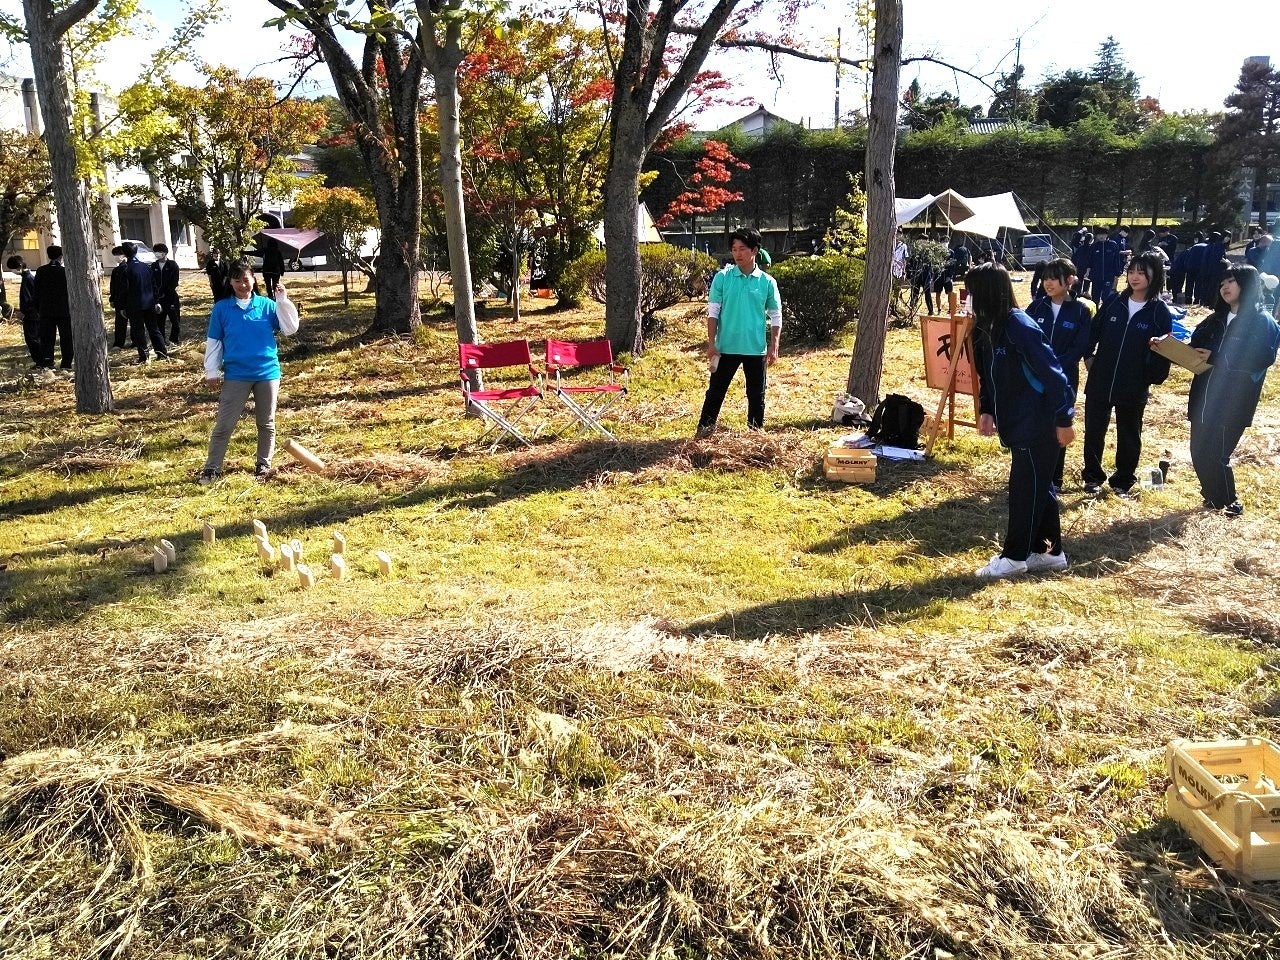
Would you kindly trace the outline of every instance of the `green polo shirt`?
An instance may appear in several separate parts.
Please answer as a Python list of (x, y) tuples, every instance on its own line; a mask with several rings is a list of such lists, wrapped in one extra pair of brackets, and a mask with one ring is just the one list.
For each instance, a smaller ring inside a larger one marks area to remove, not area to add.
[(764, 355), (767, 349), (768, 312), (781, 310), (780, 298), (776, 281), (757, 267), (751, 274), (745, 274), (735, 265), (731, 265), (714, 276), (708, 299), (709, 303), (721, 305), (717, 326), (716, 347), (721, 354)]

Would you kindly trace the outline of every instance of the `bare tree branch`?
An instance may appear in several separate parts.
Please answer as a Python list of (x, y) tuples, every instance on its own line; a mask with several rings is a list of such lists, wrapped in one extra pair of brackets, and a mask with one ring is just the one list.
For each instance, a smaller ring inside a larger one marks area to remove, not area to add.
[[(813, 53), (784, 44), (755, 37), (720, 37), (713, 44), (723, 49), (749, 49), (765, 51), (775, 55), (783, 55), (810, 62), (825, 63), (839, 63), (859, 69), (868, 69), (873, 61), (866, 59), (856, 59), (840, 56)], [(987, 78), (950, 63), (932, 54), (901, 58), (900, 64), (904, 66), (912, 63), (923, 62), (933, 63), (971, 78), (995, 94), (996, 88)], [(698, 28), (678, 25), (671, 28), (672, 33), (685, 36), (697, 36)]]

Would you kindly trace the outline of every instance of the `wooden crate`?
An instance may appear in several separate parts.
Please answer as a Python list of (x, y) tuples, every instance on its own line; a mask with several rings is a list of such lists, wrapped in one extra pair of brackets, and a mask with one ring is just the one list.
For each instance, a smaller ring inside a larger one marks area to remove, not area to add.
[(1167, 811), (1214, 860), (1231, 873), (1252, 880), (1280, 880), (1280, 746), (1261, 737), (1244, 739), (1205, 742), (1173, 741), (1165, 751), (1172, 783), (1166, 793)]
[(824, 457), (823, 464), (824, 474), (827, 479), (841, 482), (866, 484), (875, 482), (876, 476), (876, 456), (871, 450), (863, 448), (849, 448), (837, 444), (831, 446)]

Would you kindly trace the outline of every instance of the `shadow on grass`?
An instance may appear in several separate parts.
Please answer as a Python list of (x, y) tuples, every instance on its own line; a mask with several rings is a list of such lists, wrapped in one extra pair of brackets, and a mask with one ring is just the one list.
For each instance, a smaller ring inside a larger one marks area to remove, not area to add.
[(1278, 931), (1274, 884), (1256, 884), (1234, 878), (1224, 871), (1208, 870), (1204, 865), (1210, 859), (1174, 820), (1165, 816), (1146, 827), (1120, 836), (1115, 846), (1126, 858), (1125, 880), (1132, 888), (1143, 890), (1163, 933), (1177, 944), (1203, 948), (1207, 942), (1237, 940), (1235, 950), (1221, 955), (1261, 958), (1275, 956), (1275, 938)]
[[(381, 511), (445, 504), (462, 509), (489, 509), (517, 499), (542, 493), (573, 489), (604, 474), (639, 470), (671, 457), (683, 441), (669, 440), (621, 444), (592, 442), (520, 453), (520, 465), (495, 480), (482, 460), (470, 474), (438, 483), (425, 483), (397, 495), (387, 496), (368, 491), (358, 499), (347, 485), (336, 485), (327, 499), (310, 499), (300, 506), (248, 515), (234, 524), (217, 525), (219, 538), (250, 537), (253, 518), (264, 520), (269, 529), (292, 530), (335, 525)], [(61, 547), (46, 545), (15, 552), (7, 569), (0, 570), (0, 590), (6, 622), (66, 622), (100, 607), (134, 598), (150, 567), (148, 540), (125, 543), (104, 540), (80, 541)], [(155, 580), (172, 600), (201, 585), (182, 576), (180, 561), (177, 573)], [(180, 556), (202, 544), (200, 528), (194, 525), (192, 530), (157, 533), (174, 543)], [(111, 494), (135, 493), (132, 488), (80, 490), (59, 505), (87, 502)], [(124, 551), (137, 551), (139, 563), (124, 571), (115, 556)], [(228, 508), (226, 498), (218, 498), (204, 515), (212, 518)], [(86, 567), (83, 558), (96, 555), (106, 562)], [(24, 512), (33, 513), (46, 504), (32, 501)], [(216, 487), (201, 496), (217, 497)]]
[[(907, 622), (939, 612), (941, 604), (964, 601), (990, 585), (968, 573), (950, 573), (923, 580), (895, 580), (881, 569), (855, 568), (850, 571), (850, 590), (761, 604), (689, 623), (684, 630), (689, 634), (717, 634), (752, 640), (779, 633), (806, 633), (834, 627)], [(813, 545), (809, 552), (833, 554), (855, 544), (889, 543), (909, 546), (911, 553), (942, 557), (982, 544), (991, 528), (990, 516), (974, 508), (974, 501), (957, 499), (882, 521), (853, 525), (841, 534)], [(1074, 576), (1095, 577), (1106, 576), (1106, 562), (1127, 562), (1159, 543), (1178, 538), (1192, 512), (1188, 511), (1160, 517), (1124, 521), (1066, 543)]]

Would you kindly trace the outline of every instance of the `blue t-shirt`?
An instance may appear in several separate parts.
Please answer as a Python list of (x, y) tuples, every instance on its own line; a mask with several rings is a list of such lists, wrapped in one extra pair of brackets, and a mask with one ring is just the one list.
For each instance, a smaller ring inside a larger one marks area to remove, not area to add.
[(251, 382), (280, 379), (281, 375), (276, 339), (279, 324), (275, 302), (265, 297), (254, 295), (247, 307), (241, 308), (234, 298), (222, 299), (215, 304), (210, 317), (207, 338), (223, 342), (223, 368), (226, 379)]

